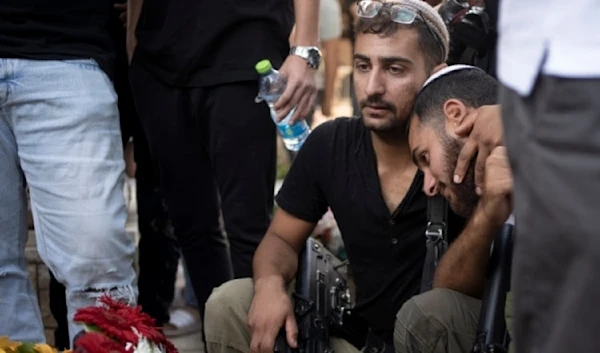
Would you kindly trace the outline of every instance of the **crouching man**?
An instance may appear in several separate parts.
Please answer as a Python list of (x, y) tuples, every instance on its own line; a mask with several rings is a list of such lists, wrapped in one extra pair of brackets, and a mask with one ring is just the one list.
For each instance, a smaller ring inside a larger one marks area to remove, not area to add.
[[(496, 81), (481, 70), (470, 66), (455, 65), (444, 69), (433, 75), (425, 84), (416, 99), (408, 130), (410, 147), (414, 161), (424, 173), (424, 192), (429, 195), (441, 194), (447, 199), (453, 211), (469, 219), (467, 228), (472, 231), (462, 233), (451, 245), (437, 266), (432, 290), (416, 296), (406, 302), (398, 313), (394, 335), (395, 352), (440, 352), (463, 353), (470, 352), (473, 346), (479, 317), (486, 273), (492, 243), (495, 236), (512, 211), (511, 197), (513, 184), (505, 147), (496, 147), (487, 158), (485, 165), (485, 179), (480, 197), (475, 191), (474, 174), (474, 164), (471, 164), (462, 184), (453, 183), (453, 175), (461, 149), (467, 139), (457, 135), (455, 131), (473, 111), (482, 106), (496, 104), (498, 85)], [(489, 121), (490, 126), (499, 122)], [(500, 127), (496, 133), (503, 134)]]

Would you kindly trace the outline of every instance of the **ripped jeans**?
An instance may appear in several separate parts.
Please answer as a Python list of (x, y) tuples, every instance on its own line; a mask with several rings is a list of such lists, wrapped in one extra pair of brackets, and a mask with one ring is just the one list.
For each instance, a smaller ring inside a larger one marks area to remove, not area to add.
[(137, 293), (133, 264), (135, 249), (134, 241), (125, 231), (127, 212), (123, 195), (124, 165), (116, 95), (111, 81), (93, 60), (42, 61), (15, 59), (0, 59), (0, 335), (9, 335), (11, 339), (38, 342), (46, 341), (37, 300), (28, 273), (28, 266), (24, 251), (27, 238), (25, 183), (29, 185), (38, 251), (43, 260), (66, 289), (70, 340), (82, 329), (71, 321), (77, 309), (95, 304), (98, 297), (107, 293), (135, 305)]

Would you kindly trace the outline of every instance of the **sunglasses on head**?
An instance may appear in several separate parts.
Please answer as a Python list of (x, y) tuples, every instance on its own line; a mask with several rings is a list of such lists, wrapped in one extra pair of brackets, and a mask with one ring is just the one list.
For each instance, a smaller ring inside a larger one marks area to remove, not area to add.
[(390, 2), (384, 2), (376, 0), (362, 0), (358, 2), (357, 15), (364, 18), (374, 18), (384, 9), (388, 12), (392, 21), (401, 24), (411, 25), (417, 19), (424, 23), (431, 35), (439, 46), (442, 53), (442, 57), (444, 57), (444, 47), (441, 42), (441, 40), (419, 11), (409, 6), (398, 3)]

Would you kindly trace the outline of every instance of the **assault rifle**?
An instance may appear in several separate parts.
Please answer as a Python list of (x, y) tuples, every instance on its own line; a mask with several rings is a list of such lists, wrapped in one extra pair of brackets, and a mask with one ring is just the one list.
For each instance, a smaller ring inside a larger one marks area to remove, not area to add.
[(287, 343), (284, 329), (281, 331), (277, 338), (274, 351), (281, 353), (333, 353), (329, 343), (330, 332), (337, 330), (341, 330), (353, 307), (350, 292), (348, 286), (347, 263), (340, 261), (320, 243), (313, 238), (309, 238), (303, 251), (300, 256), (295, 289), (293, 295), (294, 311), (298, 327), (298, 349), (292, 349)]
[(507, 332), (505, 318), (505, 306), (507, 293), (510, 289), (511, 266), (512, 262), (513, 234), (513, 226), (512, 221), (507, 221), (495, 238), (487, 276), (486, 286), (483, 298), (475, 345), (474, 345), (472, 353), (506, 353), (510, 339)]

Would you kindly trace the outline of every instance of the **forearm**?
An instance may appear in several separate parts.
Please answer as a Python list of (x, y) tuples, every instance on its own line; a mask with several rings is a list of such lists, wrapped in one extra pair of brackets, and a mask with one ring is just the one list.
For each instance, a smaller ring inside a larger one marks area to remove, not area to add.
[(486, 219), (482, 212), (476, 210), (465, 228), (458, 238), (453, 242), (438, 264), (434, 278), (433, 287), (451, 289), (473, 297), (480, 298), (483, 292), (485, 280), (485, 275), (489, 261), (491, 246), (495, 235), (498, 229), (490, 224)]
[(325, 55), (325, 81), (324, 86), (323, 101), (331, 103), (333, 99), (335, 87), (335, 83), (337, 75), (338, 61), (338, 39), (332, 39), (324, 43)]
[(135, 37), (135, 32), (143, 4), (143, 0), (127, 0), (127, 36)]
[(292, 38), (292, 46), (316, 46), (318, 43), (319, 15), (319, 0), (294, 0), (295, 18), (295, 27), (294, 34)]
[(268, 231), (256, 251), (254, 256), (253, 263), (254, 283), (256, 288), (260, 286), (280, 286), (285, 290), (286, 285), (294, 278), (297, 271), (298, 263), (298, 252), (288, 243), (282, 238), (272, 232)]

